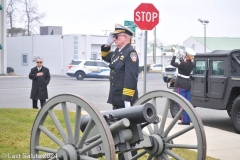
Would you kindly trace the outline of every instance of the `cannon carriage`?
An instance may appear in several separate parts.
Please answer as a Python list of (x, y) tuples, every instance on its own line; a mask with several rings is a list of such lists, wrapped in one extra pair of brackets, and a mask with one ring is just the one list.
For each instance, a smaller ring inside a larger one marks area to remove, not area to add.
[[(93, 160), (103, 157), (107, 160), (115, 160), (118, 153), (124, 153), (125, 159), (130, 160), (138, 159), (144, 156), (148, 160), (154, 159), (161, 160), (177, 159), (181, 160), (186, 158), (174, 152), (174, 148), (190, 149), (196, 151), (196, 160), (202, 160), (206, 158), (206, 139), (204, 129), (201, 121), (195, 112), (193, 106), (187, 101), (179, 95), (171, 91), (158, 90), (147, 93), (138, 99), (132, 107), (110, 111), (101, 112), (89, 101), (79, 96), (71, 94), (64, 94), (58, 95), (48, 100), (44, 106), (39, 112), (33, 125), (30, 143), (30, 151), (31, 155), (39, 155), (33, 159), (44, 159), (44, 155), (51, 155), (45, 159), (74, 160)], [(175, 125), (184, 109), (189, 115), (192, 122), (190, 126), (179, 126)], [(172, 99), (183, 107), (173, 119), (169, 114), (169, 104)], [(60, 109), (64, 118), (64, 125), (62, 125), (55, 113), (55, 109)], [(186, 138), (183, 142), (179, 140), (190, 132), (194, 132), (193, 137)], [(136, 149), (139, 153), (133, 158), (129, 152)], [(54, 125), (55, 130), (47, 127), (50, 122)], [(46, 143), (41, 141), (44, 136), (50, 140)], [(74, 110), (74, 116), (69, 115), (69, 110)], [(160, 107), (162, 111), (159, 114)]]

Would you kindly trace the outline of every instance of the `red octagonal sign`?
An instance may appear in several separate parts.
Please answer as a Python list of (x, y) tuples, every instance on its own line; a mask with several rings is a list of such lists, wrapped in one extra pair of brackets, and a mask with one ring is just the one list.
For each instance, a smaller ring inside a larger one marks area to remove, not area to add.
[(134, 11), (134, 21), (137, 26), (142, 30), (152, 30), (159, 22), (159, 12), (155, 7), (153, 4), (149, 3), (141, 3)]

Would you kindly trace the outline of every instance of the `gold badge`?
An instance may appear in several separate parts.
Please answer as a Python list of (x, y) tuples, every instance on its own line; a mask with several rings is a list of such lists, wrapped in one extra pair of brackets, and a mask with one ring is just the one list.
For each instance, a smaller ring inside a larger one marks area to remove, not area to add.
[(137, 53), (136, 52), (132, 52), (131, 51), (130, 56), (133, 62), (136, 62), (137, 60)]

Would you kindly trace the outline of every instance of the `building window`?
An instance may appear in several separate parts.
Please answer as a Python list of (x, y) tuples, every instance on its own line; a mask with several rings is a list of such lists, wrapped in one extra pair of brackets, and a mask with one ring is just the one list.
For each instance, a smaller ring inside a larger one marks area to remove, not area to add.
[(74, 54), (78, 54), (78, 50), (74, 50)]
[[(78, 59), (78, 36), (74, 36), (74, 59), (77, 59)], [(77, 57), (77, 58), (76, 58), (76, 57)]]
[(77, 45), (78, 45), (78, 41), (74, 41), (74, 44)]
[(28, 54), (26, 53), (22, 53), (22, 66), (28, 66)]
[(78, 55), (74, 55), (74, 59), (78, 59)]
[(165, 49), (162, 51), (167, 52), (172, 52), (172, 50), (170, 49)]
[(78, 49), (78, 45), (74, 45), (74, 49)]
[(91, 57), (92, 60), (97, 60), (98, 58), (98, 53), (96, 52), (92, 52)]
[(74, 36), (74, 41), (78, 41), (78, 36)]

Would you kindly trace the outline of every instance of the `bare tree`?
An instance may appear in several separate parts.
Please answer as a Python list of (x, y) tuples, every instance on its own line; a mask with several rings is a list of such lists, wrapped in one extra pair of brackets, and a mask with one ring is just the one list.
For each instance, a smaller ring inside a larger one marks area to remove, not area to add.
[(30, 35), (34, 33), (35, 31), (36, 33), (35, 28), (40, 26), (41, 24), (41, 20), (47, 15), (44, 13), (39, 13), (38, 10), (38, 6), (36, 2), (36, 0), (21, 0), (24, 6), (22, 19), (23, 19), (25, 24), (25, 28), (27, 31), (27, 35)]
[(7, 24), (9, 29), (8, 30), (8, 36), (13, 36), (13, 33), (10, 31), (14, 31), (13, 30), (14, 26), (13, 28), (15, 22), (17, 21), (17, 16), (19, 13), (19, 8), (16, 6), (20, 6), (19, 5), (20, 0), (7, 0), (7, 6), (6, 10), (7, 20)]

